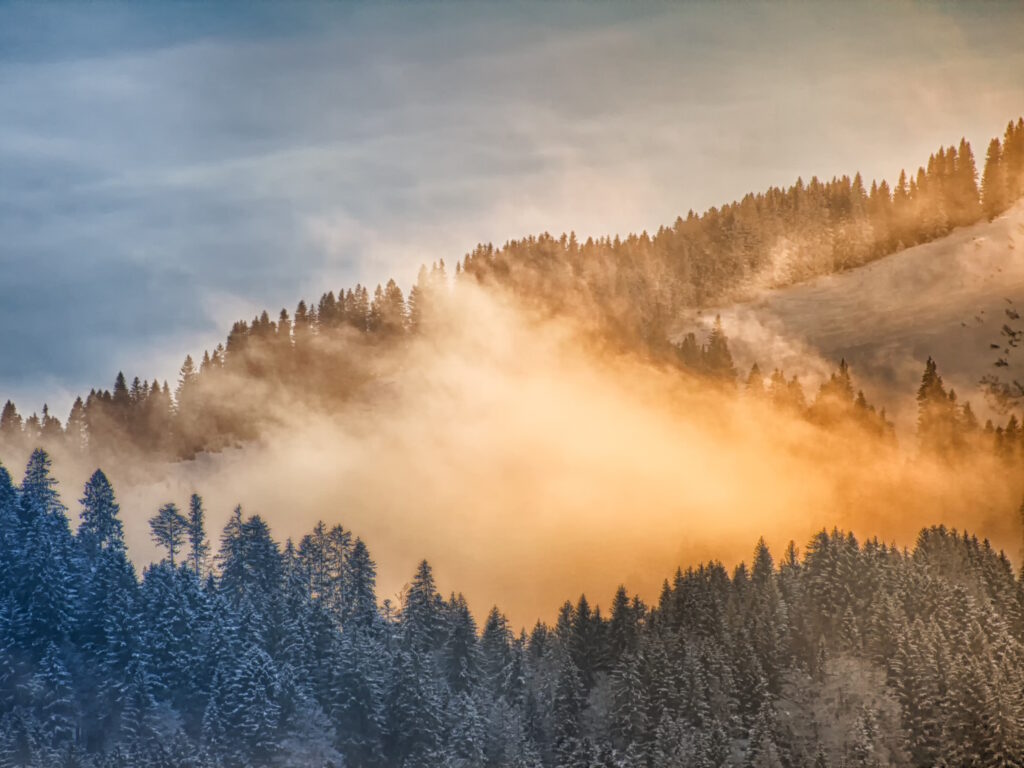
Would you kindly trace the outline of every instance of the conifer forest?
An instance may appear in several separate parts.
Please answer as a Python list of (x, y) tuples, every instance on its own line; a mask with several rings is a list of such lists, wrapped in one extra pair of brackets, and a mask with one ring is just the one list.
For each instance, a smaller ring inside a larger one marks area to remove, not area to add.
[[(1024, 124), (1020, 9), (999, 2), (980, 7), (660, 6), (472, 4), (133, 6), (64, 4), (0, 6), (0, 665), (0, 768), (1024, 768), (1024, 373), (1017, 358), (1024, 333)], [(723, 198), (645, 229), (636, 211)], [(864, 42), (864, 29), (902, 43), (897, 55)], [(883, 308), (866, 293), (872, 285), (900, 296)], [(855, 145), (865, 172), (846, 166)]]

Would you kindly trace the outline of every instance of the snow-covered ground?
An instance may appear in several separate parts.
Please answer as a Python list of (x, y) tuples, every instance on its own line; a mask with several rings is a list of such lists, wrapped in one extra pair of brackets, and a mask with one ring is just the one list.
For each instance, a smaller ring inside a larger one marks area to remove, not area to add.
[[(1024, 329), (1024, 320), (1011, 316), (1017, 311), (1024, 319), (1024, 200), (995, 220), (960, 229), (937, 241), (910, 248), (860, 268), (762, 294), (753, 300), (701, 312), (685, 319), (686, 325), (707, 324), (720, 312), (738, 363), (746, 369), (756, 359), (767, 374), (775, 366), (800, 375), (811, 396), (816, 388), (815, 381), (845, 356), (869, 398), (896, 414), (901, 425), (908, 425), (913, 415), (913, 395), (928, 355), (935, 357), (942, 377), (980, 412), (988, 413), (978, 382), (984, 374), (998, 374), (1002, 380), (1024, 379), (1024, 344), (1014, 349), (1002, 331), (1004, 323), (1016, 330)], [(1007, 360), (1007, 366), (995, 366), (1000, 358)]]

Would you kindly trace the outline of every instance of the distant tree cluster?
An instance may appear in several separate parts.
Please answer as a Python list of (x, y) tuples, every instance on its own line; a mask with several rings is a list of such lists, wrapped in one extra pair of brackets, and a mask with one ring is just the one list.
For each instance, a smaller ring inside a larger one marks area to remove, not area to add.
[(73, 533), (44, 452), (35, 451), (19, 487), (0, 466), (0, 766), (53, 766), (269, 766), (655, 768), (702, 766), (971, 766), (999, 768), (1024, 762), (1024, 587), (1005, 556), (979, 540), (940, 527), (922, 530), (913, 553), (836, 531), (815, 535), (801, 558), (792, 543), (778, 565), (761, 540), (750, 564), (728, 571), (716, 561), (674, 574), (653, 606), (619, 588), (606, 614), (583, 596), (562, 606), (555, 622), (517, 633), (496, 607), (479, 628), (462, 595), (441, 597), (429, 563), (421, 563), (397, 605), (376, 600), (374, 563), (364, 543), (342, 527), (319, 524), (298, 543), (277, 544), (264, 520), (235, 511), (222, 531), (216, 555), (210, 558), (201, 498), (192, 496), (187, 515), (168, 503), (151, 518), (152, 532), (167, 556), (138, 577), (125, 551), (118, 502), (100, 470), (85, 485), (77, 529)]
[(659, 346), (682, 309), (716, 303), (742, 294), (751, 285), (780, 286), (861, 265), (901, 249), (941, 237), (954, 228), (996, 216), (1024, 195), (1024, 120), (1009, 123), (1002, 142), (995, 138), (990, 145), (979, 189), (975, 159), (968, 141), (937, 150), (914, 176), (901, 171), (893, 188), (885, 180), (867, 186), (859, 176), (797, 182), (787, 189), (773, 188), (698, 215), (692, 212), (652, 236), (647, 233), (579, 242), (574, 234), (557, 237), (547, 234), (508, 242), (504, 246), (480, 245), (463, 259), (463, 271), (484, 284), (498, 284), (545, 308), (572, 311), (594, 321), (603, 332), (632, 345), (638, 341)]
[[(218, 386), (218, 377), (232, 376), (237, 371), (225, 361), (245, 367), (244, 377), (270, 355), (301, 356), (307, 347), (279, 346), (276, 328), (287, 322), (286, 313), (277, 325), (258, 319), (251, 325), (237, 323), (230, 346), (237, 351), (230, 357), (221, 349), (206, 357), (198, 370), (186, 359), (176, 396), (172, 399), (167, 388), (135, 381), (130, 389), (119, 374), (113, 393), (91, 393), (90, 402), (105, 404), (99, 414), (126, 413), (121, 431), (111, 432), (110, 422), (89, 422), (76, 407), (66, 431), (44, 410), (43, 421), (50, 429), (29, 432), (20, 426), (20, 416), (9, 401), (0, 415), (0, 438), (21, 446), (33, 435), (42, 445), (71, 445), (85, 451), (92, 435), (117, 436), (135, 451), (148, 451), (147, 439), (165, 447), (175, 440), (181, 455), (192, 455), (199, 450), (215, 450), (229, 443), (256, 437), (264, 423), (248, 415), (248, 406), (214, 397), (212, 388)], [(844, 359), (811, 398), (798, 378), (776, 368), (768, 374), (755, 362), (744, 379), (738, 372), (720, 318), (716, 318), (702, 342), (694, 331), (686, 334), (661, 360), (728, 392), (766, 404), (832, 432), (854, 431), (896, 444), (895, 426), (884, 408), (876, 408), (855, 385), (850, 367)], [(946, 388), (935, 361), (928, 357), (917, 392), (917, 444), (925, 456), (951, 461), (986, 453), (1003, 459), (1012, 468), (1024, 461), (1024, 422), (1013, 412), (1002, 425), (988, 419), (982, 426), (969, 401), (960, 401), (955, 390)], [(301, 305), (296, 317), (324, 316), (322, 308), (331, 306), (329, 293), (321, 303), (321, 311), (311, 313)], [(300, 335), (314, 349), (324, 331)], [(376, 343), (392, 343), (409, 332), (408, 327), (390, 339)], [(183, 450), (183, 437), (191, 436), (190, 453)], [(209, 422), (215, 418), (222, 427), (210, 433)], [(281, 364), (279, 371), (297, 370), (293, 366)], [(322, 353), (318, 358), (324, 363), (330, 356)], [(237, 339), (245, 333), (245, 344)]]
[[(694, 335), (676, 349), (668, 341), (669, 328), (683, 309), (725, 299), (753, 282), (782, 285), (866, 263), (907, 246), (941, 237), (955, 227), (997, 215), (1024, 195), (1024, 118), (1008, 125), (1003, 139), (990, 143), (979, 189), (974, 155), (968, 142), (939, 149), (913, 177), (902, 171), (893, 189), (884, 180), (866, 189), (860, 175), (771, 189), (699, 215), (693, 213), (656, 233), (578, 242), (575, 235), (529, 237), (503, 246), (481, 245), (456, 264), (453, 292), (443, 261), (422, 270), (407, 297), (392, 279), (371, 291), (363, 285), (322, 295), (317, 303), (300, 301), (293, 315), (282, 309), (275, 322), (266, 310), (250, 322), (236, 321), (225, 342), (197, 361), (187, 356), (175, 385), (117, 375), (113, 390), (95, 390), (75, 402), (64, 426), (44, 405), (42, 413), (23, 418), (10, 400), (0, 412), (0, 442), (27, 446), (63, 444), (101, 460), (129, 453), (183, 458), (252, 440), (280, 415), (274, 404), (295, 401), (332, 405), (367, 393), (379, 378), (380, 352), (437, 326), (437, 307), (440, 301), (459, 301), (458, 285), (464, 280), (497, 286), (549, 314), (569, 314), (592, 325), (603, 341), (721, 378), (735, 378), (732, 361), (722, 354), (724, 338), (718, 328), (702, 350)], [(799, 404), (798, 383), (773, 381), (772, 398)]]
[(946, 388), (934, 360), (928, 357), (916, 397), (918, 409), (917, 431), (921, 449), (931, 455), (953, 460), (975, 451), (986, 451), (1002, 459), (1011, 467), (1019, 466), (1024, 457), (1024, 426), (1016, 414), (1011, 412), (1004, 425), (997, 425), (989, 418), (982, 427), (968, 400), (960, 403), (955, 390)]
[(991, 219), (1000, 214), (1024, 195), (1024, 117), (1008, 124), (1002, 142), (997, 138), (993, 138), (988, 147), (981, 185), (982, 205), (985, 216)]
[(747, 380), (747, 395), (769, 399), (776, 407), (802, 415), (810, 422), (830, 430), (857, 429), (895, 444), (895, 425), (888, 419), (885, 407), (878, 409), (867, 400), (862, 390), (855, 390), (850, 367), (843, 358), (836, 370), (821, 385), (813, 400), (808, 404), (802, 387), (796, 377), (786, 380), (784, 373), (778, 369), (774, 370), (766, 385), (756, 364), (752, 368)]
[[(1020, 466), (1024, 459), (1024, 424), (1016, 413), (1010, 413), (1004, 425), (988, 419), (982, 426), (969, 401), (960, 401), (955, 390), (946, 387), (934, 359), (928, 357), (915, 397), (918, 413), (916, 435), (921, 453), (929, 458), (955, 462), (965, 457), (986, 454), (1000, 458), (1011, 468)], [(782, 370), (776, 369), (768, 376), (754, 363), (738, 392), (742, 396), (769, 403), (781, 411), (791, 413), (831, 431), (856, 430), (896, 444), (895, 425), (889, 419), (884, 407), (879, 409), (868, 401), (863, 391), (856, 388), (850, 367), (843, 358), (836, 370), (822, 383), (813, 399), (809, 399), (797, 376), (788, 378)], [(702, 345), (694, 332), (688, 333), (675, 348), (678, 363), (683, 369), (727, 390), (736, 389), (740, 383), (720, 317), (716, 319)]]
[[(990, 419), (981, 424), (969, 401), (960, 401), (955, 390), (946, 387), (935, 361), (928, 357), (915, 398), (917, 406), (917, 440), (921, 453), (929, 458), (954, 463), (966, 457), (988, 454), (1004, 460), (1009, 468), (1019, 467), (1024, 459), (1024, 424), (1014, 412), (1009, 415), (1005, 424), (997, 425)], [(837, 370), (822, 384), (813, 400), (809, 401), (796, 376), (787, 380), (783, 371), (776, 369), (767, 380), (756, 363), (752, 366), (743, 391), (744, 396), (770, 401), (778, 408), (801, 416), (810, 422), (832, 430), (857, 429), (895, 443), (895, 429), (884, 408), (878, 409), (867, 400), (862, 390), (856, 390), (850, 366), (842, 359)], [(699, 357), (696, 372), (715, 378), (729, 386), (735, 385), (735, 373), (722, 377), (710, 370)], [(731, 369), (731, 358), (726, 341), (720, 343), (729, 364), (717, 366), (718, 371)], [(694, 349), (695, 340), (689, 336), (680, 347), (680, 354), (684, 355), (684, 349)], [(709, 339), (718, 336), (725, 338), (717, 321)], [(706, 351), (710, 344), (699, 348)]]
[[(740, 389), (743, 395), (756, 401), (770, 404), (781, 411), (800, 416), (826, 429), (859, 429), (895, 442), (894, 424), (888, 419), (885, 409), (878, 410), (868, 402), (862, 390), (855, 390), (850, 368), (844, 358), (828, 380), (822, 383), (813, 401), (809, 402), (802, 385), (796, 376), (787, 379), (783, 370), (776, 369), (767, 377), (755, 361)], [(736, 390), (740, 382), (720, 316), (716, 318), (702, 345), (694, 332), (687, 333), (675, 349), (676, 361), (682, 369), (726, 390)]]
[(142, 453), (160, 457), (191, 457), (202, 451), (216, 451), (257, 437), (268, 423), (281, 416), (281, 403), (334, 404), (348, 399), (375, 379), (378, 352), (431, 325), (442, 293), (449, 297), (444, 262), (422, 270), (407, 300), (393, 279), (371, 293), (363, 286), (324, 294), (316, 305), (300, 301), (293, 315), (282, 309), (275, 322), (265, 310), (250, 322), (235, 322), (224, 344), (204, 353), (198, 365), (190, 355), (183, 361), (174, 390), (168, 384), (134, 378), (129, 386), (123, 373), (118, 373), (112, 390), (94, 390), (74, 402), (65, 427), (44, 407), (41, 416), (22, 417), (9, 399), (0, 412), (0, 444), (62, 446), (100, 458)]

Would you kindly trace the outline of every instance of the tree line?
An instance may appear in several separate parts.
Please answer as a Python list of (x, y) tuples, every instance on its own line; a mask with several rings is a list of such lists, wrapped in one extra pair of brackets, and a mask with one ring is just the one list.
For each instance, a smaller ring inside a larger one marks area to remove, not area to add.
[(64, 424), (46, 408), (25, 418), (9, 400), (0, 412), (0, 440), (30, 445), (63, 443), (100, 459), (123, 453), (185, 458), (250, 440), (278, 416), (265, 404), (296, 399), (329, 406), (373, 391), (382, 353), (424, 332), (439, 332), (438, 305), (459, 301), (458, 286), (464, 281), (499, 287), (547, 313), (572, 313), (604, 341), (658, 359), (695, 365), (696, 339), (679, 355), (668, 341), (669, 325), (684, 308), (702, 306), (741, 293), (750, 283), (781, 285), (863, 264), (908, 246), (939, 238), (954, 228), (998, 215), (1024, 195), (1024, 120), (1009, 123), (1002, 138), (990, 141), (980, 181), (969, 142), (940, 149), (914, 174), (901, 173), (892, 188), (883, 180), (866, 188), (860, 175), (770, 189), (698, 215), (692, 212), (656, 233), (578, 241), (574, 234), (535, 236), (496, 247), (482, 244), (456, 263), (453, 282), (443, 260), (421, 271), (407, 297), (393, 279), (371, 291), (362, 285), (323, 294), (317, 302), (300, 301), (292, 315), (282, 309), (274, 320), (266, 310), (249, 322), (236, 322), (224, 342), (198, 360), (186, 357), (173, 388), (165, 381), (117, 376), (112, 389), (96, 389), (76, 400)]
[[(852, 431), (896, 445), (895, 426), (884, 407), (876, 407), (857, 386), (851, 367), (844, 359), (811, 396), (797, 377), (779, 369), (763, 372), (756, 361), (745, 376), (737, 370), (720, 318), (716, 318), (702, 341), (695, 332), (688, 332), (679, 342), (668, 347), (671, 352), (662, 360), (685, 374), (739, 397), (778, 409), (829, 431)], [(204, 379), (187, 363), (175, 399), (164, 386), (125, 385), (123, 375), (115, 382), (114, 394), (99, 400), (109, 406), (102, 416), (117, 415), (121, 431), (115, 432), (133, 450), (150, 451), (148, 440), (166, 448), (179, 434), (174, 426), (190, 418), (202, 425), (214, 417), (223, 427), (219, 433), (203, 429), (192, 434), (191, 455), (257, 436), (265, 424), (257, 415), (249, 416), (248, 406), (231, 403), (232, 411), (217, 411), (201, 390), (217, 384), (217, 376), (231, 376), (231, 370), (224, 371), (218, 351), (203, 362)], [(1003, 424), (979, 420), (969, 401), (960, 401), (955, 390), (945, 386), (935, 360), (927, 358), (915, 398), (917, 406), (916, 445), (924, 455), (953, 462), (967, 456), (983, 453), (1000, 457), (1013, 467), (1024, 457), (1024, 421), (1011, 411)], [(98, 458), (89, 448), (91, 429), (110, 437), (109, 426), (91, 427), (89, 421), (72, 418), (66, 430), (44, 411), (44, 421), (50, 428), (31, 431), (20, 425), (20, 416), (9, 401), (0, 415), (0, 439), (10, 447), (23, 447), (31, 438), (46, 446), (70, 447), (84, 455)], [(279, 344), (274, 335), (257, 336), (253, 344)], [(228, 429), (226, 415), (237, 424)], [(286, 354), (301, 354), (291, 345)], [(265, 397), (263, 389), (253, 399)]]
[(151, 532), (166, 556), (138, 574), (127, 556), (118, 501), (104, 473), (97, 470), (84, 487), (77, 526), (73, 532), (44, 451), (33, 452), (20, 485), (0, 466), (0, 766), (302, 766), (431, 766), (565, 768), (972, 766), (999, 768), (1024, 762), (1024, 586), (1005, 555), (968, 534), (937, 527), (922, 530), (912, 551), (835, 530), (816, 534), (801, 554), (792, 542), (779, 561), (758, 541), (750, 562), (729, 570), (716, 561), (675, 572), (651, 605), (620, 586), (604, 611), (584, 596), (561, 605), (555, 621), (516, 631), (496, 606), (479, 625), (461, 594), (440, 595), (430, 564), (422, 561), (397, 603), (376, 597), (374, 561), (364, 541), (339, 525), (318, 524), (297, 542), (277, 543), (264, 519), (234, 510), (212, 555), (201, 497), (192, 496), (184, 513), (170, 502), (152, 515)]
[(573, 233), (557, 237), (547, 234), (510, 241), (499, 247), (483, 243), (462, 260), (463, 271), (482, 283), (499, 285), (542, 307), (574, 310), (593, 320), (602, 332), (629, 344), (662, 345), (671, 324), (684, 308), (712, 305), (742, 295), (749, 286), (783, 286), (815, 276), (856, 267), (904, 248), (940, 238), (955, 228), (999, 215), (1024, 194), (1024, 120), (1010, 121), (1001, 140), (995, 137), (989, 145), (980, 182), (972, 149), (967, 141), (937, 150), (914, 175), (901, 171), (893, 187), (884, 180), (866, 185), (860, 174), (827, 180), (798, 181), (788, 188), (774, 187), (698, 215), (692, 211), (652, 235), (644, 233), (579, 241)]
[[(811, 398), (796, 376), (788, 376), (777, 367), (768, 374), (755, 361), (745, 378), (741, 377), (735, 365), (720, 318), (716, 318), (703, 344), (692, 331), (686, 334), (675, 350), (676, 362), (681, 369), (727, 391), (735, 390), (739, 396), (766, 403), (826, 429), (839, 430), (856, 430), (895, 444), (895, 427), (884, 407), (877, 408), (856, 385), (851, 367), (844, 358)], [(954, 389), (945, 385), (935, 360), (928, 356), (915, 395), (917, 409), (916, 434), (918, 447), (923, 455), (952, 462), (981, 452), (1000, 457), (1013, 466), (1018, 466), (1024, 455), (1024, 424), (1016, 413), (1009, 413), (1004, 424), (997, 424), (990, 418), (981, 423), (969, 401), (961, 401)]]

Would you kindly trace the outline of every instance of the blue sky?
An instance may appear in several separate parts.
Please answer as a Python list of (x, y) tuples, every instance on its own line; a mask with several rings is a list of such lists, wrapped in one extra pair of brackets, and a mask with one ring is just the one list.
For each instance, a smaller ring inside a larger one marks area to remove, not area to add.
[(547, 4), (447, 3), (0, 4), (0, 398), (13, 397), (24, 412), (49, 404), (63, 418), (75, 394), (110, 384), (119, 368), (130, 376), (174, 378), (182, 357), (220, 342), (231, 322), (359, 281), (375, 283), (393, 276), (407, 289), (420, 262), (457, 259), (479, 241), (497, 241), (534, 232), (573, 230), (583, 236), (648, 229), (769, 185), (860, 170), (868, 177), (889, 177), (965, 134), (983, 157), (985, 142), (1024, 110), (1024, 7), (1019, 4)]

